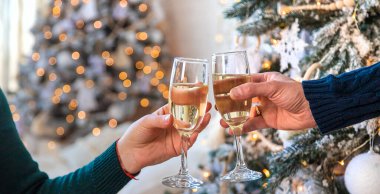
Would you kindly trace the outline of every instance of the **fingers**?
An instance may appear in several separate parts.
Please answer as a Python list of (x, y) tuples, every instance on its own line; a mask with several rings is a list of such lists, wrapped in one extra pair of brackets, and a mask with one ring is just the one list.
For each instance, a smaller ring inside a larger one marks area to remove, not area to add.
[(235, 100), (241, 100), (250, 99), (254, 97), (261, 96), (269, 98), (273, 96), (273, 95), (276, 91), (276, 86), (274, 82), (262, 82), (260, 83), (246, 83), (242, 85), (236, 87), (231, 90), (230, 95), (231, 93), (231, 98)]
[(209, 102), (207, 102), (206, 112), (209, 112), (212, 107), (212, 104)]
[(256, 130), (267, 128), (269, 128), (269, 127), (266, 123), (263, 117), (262, 116), (259, 116), (252, 118), (246, 121), (244, 125), (243, 126), (243, 132), (245, 133)]
[(206, 97), (208, 93), (208, 87), (204, 85), (203, 85), (199, 87), (187, 88), (171, 87), (171, 99), (175, 104), (180, 105), (196, 105), (201, 103), (201, 100), (204, 100)]
[(210, 113), (207, 113), (204, 117), (202, 122), (196, 131), (194, 131), (194, 132), (190, 138), (190, 141), (191, 145), (195, 142), (199, 133), (204, 130), (209, 123), (211, 118), (211, 117)]
[(147, 128), (158, 128), (165, 129), (173, 125), (173, 120), (172, 115), (169, 114), (165, 115), (150, 114), (143, 117), (139, 120), (141, 124), (142, 127)]
[(165, 104), (165, 105), (156, 110), (153, 114), (160, 115), (164, 115), (169, 114), (170, 111), (168, 110), (170, 110), (169, 105), (170, 104)]
[(248, 76), (243, 76), (231, 78), (220, 80), (214, 80), (213, 83), (213, 89), (215, 94), (225, 94), (229, 93), (231, 89), (238, 85), (240, 85), (248, 82), (249, 80), (249, 76), (247, 75)]
[(267, 81), (267, 74), (269, 73), (254, 73), (256, 74), (252, 74), (249, 78), (249, 81), (252, 82), (257, 82), (255, 83), (259, 82), (263, 82)]
[[(265, 121), (262, 116), (255, 116), (255, 117), (248, 120), (247, 120), (243, 126), (243, 132), (245, 133), (256, 130), (267, 128), (269, 128), (269, 127)], [(225, 121), (221, 119), (220, 121), (220, 125), (224, 128), (229, 128), (229, 126)], [(232, 134), (232, 130), (230, 128), (229, 130), (229, 134)]]
[(196, 130), (197, 133), (198, 131), (198, 133), (202, 131), (208, 124), (211, 118), (211, 117), (210, 113), (206, 113), (206, 114), (203, 118), (202, 122)]
[[(154, 112), (154, 114), (161, 115), (165, 115), (170, 113), (170, 109), (169, 104), (167, 104), (163, 106)], [(212, 106), (213, 105), (209, 102), (207, 102), (206, 112), (209, 112)]]
[(220, 121), (220, 125), (224, 128), (228, 128), (229, 126), (222, 118)]

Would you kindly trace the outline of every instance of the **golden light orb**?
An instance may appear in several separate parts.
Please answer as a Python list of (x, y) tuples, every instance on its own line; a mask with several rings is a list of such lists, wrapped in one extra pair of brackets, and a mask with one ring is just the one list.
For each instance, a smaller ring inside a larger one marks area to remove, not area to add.
[(132, 55), (134, 51), (132, 47), (128, 47), (124, 49), (124, 52), (128, 55)]
[(140, 4), (138, 8), (140, 12), (146, 12), (148, 8), (147, 4), (143, 3), (141, 4)]
[(117, 94), (119, 95), (118, 96), (119, 100), (123, 100), (121, 101), (126, 100), (127, 96), (127, 93), (125, 92), (121, 92)]
[(44, 76), (45, 72), (46, 71), (42, 68), (38, 68), (36, 71), (36, 75), (40, 77)]
[(102, 26), (102, 22), (98, 20), (96, 21), (95, 21), (93, 25), (95, 29), (100, 29)]
[(63, 127), (59, 127), (56, 129), (56, 133), (59, 137), (60, 136), (64, 135), (65, 131)]
[(92, 132), (93, 136), (99, 136), (101, 133), (101, 129), (99, 128), (93, 128)]
[(155, 73), (155, 77), (160, 80), (164, 78), (164, 72), (162, 71), (158, 71)]
[(128, 75), (126, 72), (120, 72), (119, 74), (119, 78), (120, 80), (124, 80), (127, 79)]
[(135, 65), (136, 68), (139, 69), (143, 69), (145, 65), (143, 61), (137, 61)]
[(148, 99), (146, 98), (142, 98), (140, 101), (140, 103), (141, 107), (145, 107), (144, 108), (148, 107), (150, 103)]
[(77, 51), (76, 51), (72, 53), (72, 59), (77, 60), (80, 58), (80, 53)]
[(40, 54), (37, 52), (36, 52), (32, 54), (32, 60), (34, 61), (38, 61), (40, 58)]
[(108, 124), (110, 124), (108, 125), (112, 128), (116, 128), (118, 124), (118, 123), (116, 119), (110, 119)]
[(85, 73), (85, 69), (84, 66), (78, 66), (76, 69), (76, 73), (80, 75), (84, 74)]
[(73, 115), (70, 114), (66, 116), (66, 119), (67, 123), (72, 123), (75, 119)]
[(127, 79), (123, 81), (123, 86), (127, 88), (130, 87), (132, 83), (131, 80)]
[(53, 141), (49, 141), (47, 145), (48, 147), (48, 149), (53, 150), (56, 148), (56, 143)]
[(143, 69), (144, 74), (150, 74), (152, 70), (153, 69), (149, 66), (145, 66)]
[(86, 118), (86, 112), (84, 111), (79, 111), (77, 117), (78, 115), (78, 118), (83, 120), (84, 119)]
[(67, 84), (65, 84), (62, 89), (64, 93), (69, 93), (71, 90), (71, 86)]
[(138, 32), (136, 35), (136, 39), (142, 41), (144, 41), (148, 39), (148, 34), (145, 32)]

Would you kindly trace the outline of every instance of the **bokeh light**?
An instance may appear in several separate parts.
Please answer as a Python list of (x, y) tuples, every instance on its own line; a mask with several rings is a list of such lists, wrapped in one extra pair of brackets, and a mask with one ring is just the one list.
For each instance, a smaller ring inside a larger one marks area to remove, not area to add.
[(146, 98), (142, 98), (140, 101), (140, 105), (145, 108), (146, 107), (148, 107), (150, 103), (150, 101)]

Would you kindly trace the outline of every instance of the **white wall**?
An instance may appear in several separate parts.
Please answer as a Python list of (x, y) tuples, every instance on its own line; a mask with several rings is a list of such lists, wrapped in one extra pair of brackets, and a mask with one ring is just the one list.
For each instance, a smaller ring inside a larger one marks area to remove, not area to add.
[(20, 63), (23, 63), (24, 55), (31, 55), (31, 49), (34, 43), (34, 39), (30, 31), (35, 22), (37, 8), (44, 5), (45, 0), (22, 0), (18, 1), (12, 0), (2, 0), (0, 3), (0, 27), (1, 25), (0, 34), (0, 87), (8, 91), (16, 91), (18, 87), (16, 78), (19, 68)]
[[(205, 58), (210, 59), (213, 52), (218, 52), (228, 50), (233, 44), (233, 35), (235, 26), (233, 21), (228, 21), (223, 18), (223, 11), (227, 6), (220, 3), (225, 1), (211, 0), (161, 0), (163, 8), (166, 14), (167, 24), (166, 35), (169, 47), (173, 55), (186, 57)], [(219, 41), (215, 40), (219, 37)]]

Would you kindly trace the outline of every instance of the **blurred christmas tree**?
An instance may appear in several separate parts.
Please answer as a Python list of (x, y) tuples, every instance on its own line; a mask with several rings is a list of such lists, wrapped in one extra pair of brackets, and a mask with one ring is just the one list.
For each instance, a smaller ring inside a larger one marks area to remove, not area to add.
[(166, 74), (170, 60), (166, 53), (163, 34), (159, 28), (162, 21), (152, 11), (152, 5), (147, 2), (139, 0), (73, 0), (69, 1), (55, 0), (49, 2), (47, 10), (40, 10), (39, 16), (32, 31), (36, 39), (32, 54), (27, 63), (21, 66), (20, 75), (20, 90), (14, 100), (22, 118), (18, 123), (22, 131), (31, 128), (34, 134), (51, 137), (62, 138), (85, 134), (92, 131), (93, 135), (99, 135), (102, 126), (107, 124), (113, 129), (121, 122), (137, 118), (164, 104), (168, 94)]
[[(285, 0), (281, 1), (267, 0), (239, 0), (229, 9), (225, 13), (227, 18), (237, 18), (242, 24), (237, 28), (241, 35), (237, 40), (237, 46), (246, 48), (250, 57), (251, 69), (258, 71), (279, 71), (297, 80), (316, 79), (321, 78), (329, 74), (340, 74), (351, 70), (370, 65), (379, 60), (380, 42), (378, 38), (380, 34), (380, 2), (376, 0), (364, 0), (360, 1), (348, 0), (318, 0), (314, 1), (304, 0)], [(247, 162), (250, 168), (262, 171), (265, 176), (262, 180), (254, 182), (227, 185), (219, 183), (218, 177), (234, 166), (232, 143), (227, 134), (226, 143), (211, 153), (211, 163), (207, 166), (203, 166), (205, 180), (209, 183), (198, 192), (203, 193), (335, 193), (378, 193), (380, 188), (376, 182), (380, 172), (380, 168), (375, 166), (380, 164), (380, 154), (367, 153), (369, 145), (373, 143), (380, 128), (380, 119), (373, 119), (353, 126), (337, 130), (327, 135), (321, 136), (318, 129), (308, 129), (296, 132), (276, 131), (272, 129), (266, 129), (250, 133), (246, 137), (245, 149), (247, 153)], [(374, 151), (379, 152), (378, 143), (375, 142)], [(335, 121), (328, 121), (333, 125)]]

